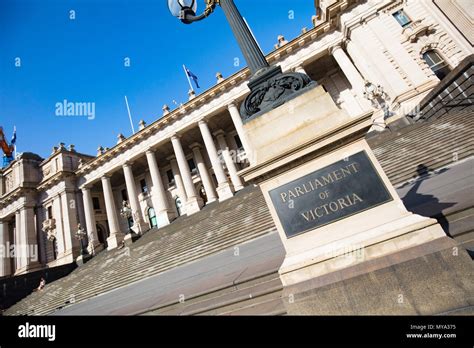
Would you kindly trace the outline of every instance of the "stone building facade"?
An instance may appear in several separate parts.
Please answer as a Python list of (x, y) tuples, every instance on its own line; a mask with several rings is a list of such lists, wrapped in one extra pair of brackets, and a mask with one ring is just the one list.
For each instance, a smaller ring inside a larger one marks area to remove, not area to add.
[[(148, 125), (141, 121), (139, 131), (128, 138), (119, 135), (117, 144), (109, 149), (99, 148), (96, 156), (81, 154), (71, 145), (59, 144), (46, 160), (32, 153), (23, 153), (7, 167), (0, 170), (0, 244), (4, 246), (4, 257), (0, 259), (0, 277), (21, 274), (47, 267), (52, 267), (73, 262), (85, 247), (91, 255), (104, 248), (113, 249), (154, 228), (161, 228), (183, 215), (196, 214), (205, 204), (217, 204), (230, 198), (246, 185), (238, 173), (254, 161), (254, 150), (249, 145), (238, 110), (241, 102), (249, 92), (247, 84), (251, 72), (246, 68), (225, 79), (219, 73), (216, 85), (198, 96), (191, 93), (188, 102), (174, 110), (164, 105), (162, 117)], [(466, 57), (472, 53), (472, 7), (464, 0), (430, 0), (414, 1), (392, 0), (315, 0), (316, 14), (313, 18), (314, 28), (304, 28), (298, 37), (288, 42), (280, 35), (275, 51), (267, 56), (268, 63), (280, 65), (284, 71), (304, 71), (328, 92), (338, 107), (352, 116), (374, 111), (372, 131), (377, 132), (406, 116), (440, 81)], [(81, 244), (77, 231), (86, 232)], [(7, 255), (13, 245), (17, 257)]]

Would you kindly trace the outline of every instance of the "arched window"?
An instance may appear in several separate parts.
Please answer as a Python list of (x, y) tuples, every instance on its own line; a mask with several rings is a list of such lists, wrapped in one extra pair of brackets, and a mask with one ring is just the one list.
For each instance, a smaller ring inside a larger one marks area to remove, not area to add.
[(148, 211), (148, 215), (151, 228), (153, 228), (157, 227), (157, 220), (155, 210), (153, 208), (149, 208)]
[(451, 70), (449, 66), (446, 62), (437, 52), (433, 50), (429, 50), (423, 54), (423, 58), (430, 68), (439, 79), (442, 80)]

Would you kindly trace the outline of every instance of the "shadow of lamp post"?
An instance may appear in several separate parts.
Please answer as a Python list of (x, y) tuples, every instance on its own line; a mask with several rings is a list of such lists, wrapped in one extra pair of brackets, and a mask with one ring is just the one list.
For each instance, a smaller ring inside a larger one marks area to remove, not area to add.
[(168, 0), (168, 6), (172, 15), (179, 18), (183, 23), (188, 24), (201, 20), (212, 14), (218, 4), (221, 7), (244, 56), (252, 75), (249, 82), (250, 93), (245, 99), (240, 108), (240, 114), (244, 123), (279, 106), (305, 92), (310, 88), (316, 85), (306, 74), (294, 72), (290, 73), (283, 73), (280, 66), (270, 66), (247, 25), (242, 17), (233, 0), (206, 0), (206, 8), (202, 14), (196, 16), (197, 6), (196, 0)]

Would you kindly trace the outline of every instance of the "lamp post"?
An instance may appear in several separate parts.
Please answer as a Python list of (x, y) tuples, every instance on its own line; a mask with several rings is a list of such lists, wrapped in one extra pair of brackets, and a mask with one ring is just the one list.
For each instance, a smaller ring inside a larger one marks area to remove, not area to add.
[(390, 97), (384, 90), (383, 86), (374, 84), (369, 81), (365, 81), (364, 89), (365, 87), (364, 97), (369, 100), (374, 108), (381, 108), (384, 112), (384, 121), (388, 118), (393, 115), (390, 109), (389, 103), (390, 101)]
[(226, 17), (248, 65), (252, 75), (248, 85), (251, 91), (242, 104), (240, 110), (241, 117), (244, 123), (256, 117), (281, 105), (287, 101), (303, 93), (316, 84), (306, 74), (294, 72), (292, 73), (283, 73), (280, 66), (270, 66), (235, 4), (233, 0), (205, 0), (207, 6), (201, 15), (196, 15), (197, 5), (196, 0), (168, 0), (168, 6), (171, 13), (185, 24), (190, 24), (208, 17), (214, 10), (217, 5), (221, 7)]
[(129, 233), (131, 233), (132, 232), (129, 221), (130, 221), (130, 219), (133, 215), (132, 211), (128, 202), (129, 201), (123, 200), (122, 205), (122, 207), (120, 211), (120, 215), (125, 219), (127, 220), (127, 224), (129, 228)]
[(78, 223), (77, 227), (78, 229), (75, 234), (76, 239), (78, 239), (80, 243), (81, 249), (81, 255), (79, 256), (83, 256), (85, 253), (84, 251), (83, 240), (87, 233), (86, 232), (84, 228), (82, 228), (80, 223)]

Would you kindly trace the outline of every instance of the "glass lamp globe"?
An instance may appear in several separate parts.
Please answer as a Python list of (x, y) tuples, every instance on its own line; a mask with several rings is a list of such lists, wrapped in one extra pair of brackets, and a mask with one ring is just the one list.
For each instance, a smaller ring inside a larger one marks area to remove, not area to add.
[(197, 10), (197, 2), (194, 0), (168, 0), (168, 6), (170, 11), (173, 16), (180, 18), (182, 15), (182, 11), (192, 11), (193, 14), (195, 14)]
[(374, 94), (375, 92), (376, 86), (373, 84), (369, 82), (367, 82), (365, 88), (367, 93), (370, 94)]

